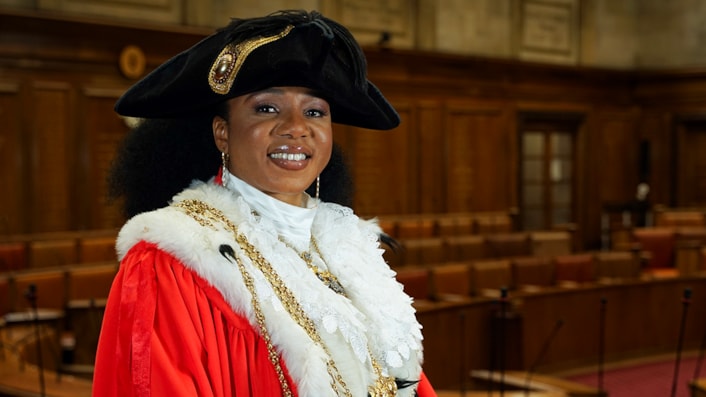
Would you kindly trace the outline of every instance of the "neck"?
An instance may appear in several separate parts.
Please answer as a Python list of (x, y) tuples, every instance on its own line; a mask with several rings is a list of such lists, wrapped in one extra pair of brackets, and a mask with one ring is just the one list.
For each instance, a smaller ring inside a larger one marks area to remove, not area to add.
[(269, 194), (260, 190), (230, 174), (226, 173), (224, 183), (227, 188), (239, 193), (252, 210), (260, 214), (263, 218), (272, 221), (278, 233), (286, 237), (289, 241), (294, 242), (299, 246), (301, 242), (308, 242), (312, 225), (316, 212), (314, 208), (316, 201), (310, 199), (306, 193), (293, 194), (284, 196)]

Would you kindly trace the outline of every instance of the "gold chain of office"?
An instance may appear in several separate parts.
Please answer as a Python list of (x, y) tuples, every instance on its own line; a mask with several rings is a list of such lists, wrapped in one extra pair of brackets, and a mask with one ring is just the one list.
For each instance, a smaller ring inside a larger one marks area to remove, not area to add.
[[(331, 386), (337, 393), (342, 392), (345, 397), (352, 397), (351, 393), (335, 363), (329, 350), (319, 334), (314, 323), (307, 315), (293, 294), (281, 279), (272, 266), (227, 217), (219, 210), (199, 200), (184, 200), (175, 205), (204, 227), (209, 227), (215, 230), (214, 223), (220, 223), (233, 233), (235, 240), (251, 261), (263, 274), (289, 314), (317, 345), (324, 351), (328, 358), (326, 364), (328, 373), (331, 379)], [(268, 356), (275, 368), (283, 391), (286, 396), (293, 396), (287, 382), (276, 351), (271, 341), (270, 335), (265, 323), (265, 319), (256, 294), (253, 279), (237, 255), (232, 255), (242, 275), (246, 287), (251, 295), (251, 300), (258, 325), (261, 331), (268, 350)], [(397, 387), (393, 377), (383, 375), (381, 366), (374, 358), (368, 348), (372, 367), (377, 378), (374, 384), (368, 387), (369, 397), (392, 397), (396, 395)]]

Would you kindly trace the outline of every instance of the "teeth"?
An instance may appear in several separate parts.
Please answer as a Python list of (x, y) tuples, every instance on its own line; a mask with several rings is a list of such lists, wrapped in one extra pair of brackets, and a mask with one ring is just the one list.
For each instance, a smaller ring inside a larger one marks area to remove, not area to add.
[(274, 153), (269, 155), (270, 158), (275, 159), (281, 159), (291, 161), (302, 161), (306, 159), (306, 155), (302, 153), (293, 154), (291, 153)]

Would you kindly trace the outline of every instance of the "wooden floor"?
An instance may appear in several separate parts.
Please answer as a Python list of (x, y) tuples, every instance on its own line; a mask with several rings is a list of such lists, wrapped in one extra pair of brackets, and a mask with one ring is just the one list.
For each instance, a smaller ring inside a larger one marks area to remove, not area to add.
[(62, 375), (59, 379), (54, 371), (45, 371), (44, 376), (44, 389), (45, 393), (43, 394), (40, 385), (39, 372), (35, 366), (26, 364), (22, 367), (18, 359), (10, 355), (5, 355), (4, 359), (0, 358), (0, 396), (35, 397), (43, 396), (50, 397), (87, 397), (91, 396), (91, 382), (87, 380), (66, 375)]

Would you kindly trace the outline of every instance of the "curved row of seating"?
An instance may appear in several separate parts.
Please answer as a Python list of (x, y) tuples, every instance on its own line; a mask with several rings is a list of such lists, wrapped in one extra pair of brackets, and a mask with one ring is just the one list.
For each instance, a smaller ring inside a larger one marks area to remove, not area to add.
[(397, 280), (403, 285), (406, 292), (422, 305), (429, 302), (455, 300), (480, 297), (499, 297), (502, 290), (529, 293), (549, 288), (572, 287), (594, 283), (613, 283), (652, 277), (642, 271), (641, 259), (638, 254), (626, 251), (598, 251), (566, 254), (553, 256), (522, 256), (509, 258), (485, 259), (472, 261), (450, 262), (428, 266), (405, 267), (397, 269)]
[(437, 213), (386, 215), (380, 216), (377, 220), (384, 232), (396, 239), (423, 238), (473, 234), (504, 233), (516, 230), (516, 223), (513, 211), (488, 211), (490, 212)]
[(116, 260), (115, 241), (118, 231), (112, 230), (99, 230), (19, 235), (0, 238), (0, 272), (15, 271), (30, 269), (55, 267), (80, 263), (89, 263)]
[(384, 255), (386, 260), (391, 267), (414, 266), (493, 258), (501, 258), (521, 256), (542, 256), (568, 254), (573, 252), (572, 235), (567, 231), (534, 231), (532, 232), (513, 232), (486, 234), (472, 234), (397, 240), (400, 246), (397, 250), (387, 247)]

